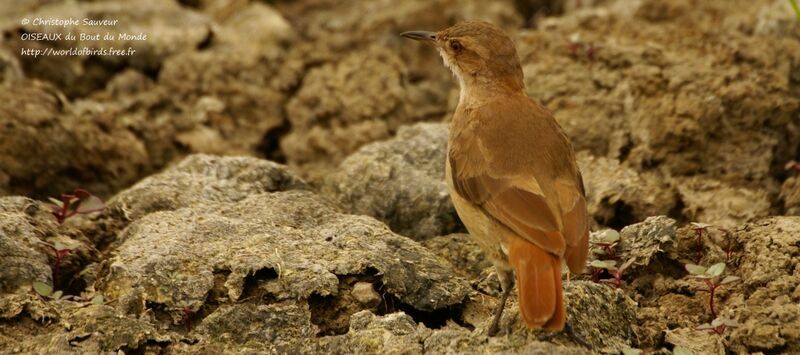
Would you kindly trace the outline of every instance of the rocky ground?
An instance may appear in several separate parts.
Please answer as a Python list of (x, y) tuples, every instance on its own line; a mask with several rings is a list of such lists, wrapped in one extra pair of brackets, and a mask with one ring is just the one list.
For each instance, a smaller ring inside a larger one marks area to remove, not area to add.
[[(298, 1), (212, 0), (80, 1), (28, 0), (0, 5), (0, 211), (0, 353), (542, 353), (668, 353), (681, 349), (700, 354), (800, 352), (800, 164), (800, 105), (800, 26), (787, 0), (510, 0)], [(415, 29), (436, 30), (472, 17), (489, 20), (507, 29), (516, 41), (526, 77), (527, 93), (550, 108), (573, 142), (584, 177), (597, 248), (617, 229), (620, 239), (592, 258), (630, 265), (622, 270), (593, 267), (565, 282), (567, 309), (574, 336), (524, 329), (513, 297), (506, 309), (500, 336), (486, 337), (490, 315), (498, 301), (499, 284), (482, 252), (470, 239), (451, 205), (443, 179), (447, 124), (458, 97), (457, 86), (434, 50), (399, 38), (398, 32)], [(57, 222), (45, 200), (81, 187), (106, 200), (104, 209)], [(23, 41), (23, 33), (90, 34), (147, 32), (147, 41)], [(61, 49), (76, 46), (136, 48), (133, 56), (28, 56), (21, 49)], [(115, 27), (65, 27), (21, 24), (23, 17), (117, 19)], [(685, 264), (716, 265), (727, 265), (722, 273), (705, 281), (688, 273)], [(713, 306), (706, 288), (730, 279), (714, 290)]]

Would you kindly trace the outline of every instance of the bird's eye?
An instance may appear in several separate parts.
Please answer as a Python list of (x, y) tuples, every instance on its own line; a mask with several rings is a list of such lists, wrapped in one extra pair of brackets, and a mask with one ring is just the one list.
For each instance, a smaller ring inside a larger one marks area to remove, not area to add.
[(462, 50), (463, 48), (462, 44), (460, 42), (456, 41), (451, 41), (450, 44), (450, 46), (452, 50), (457, 52)]

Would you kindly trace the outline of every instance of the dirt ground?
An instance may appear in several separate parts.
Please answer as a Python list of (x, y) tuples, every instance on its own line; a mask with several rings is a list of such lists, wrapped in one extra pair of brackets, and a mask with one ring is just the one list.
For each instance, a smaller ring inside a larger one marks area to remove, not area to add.
[[(755, 353), (800, 353), (800, 163), (800, 101), (800, 23), (787, 0), (400, 0), (349, 1), (343, 0), (143, 0), (24, 0), (0, 6), (0, 353), (527, 353), (677, 353), (682, 349), (698, 354)], [(515, 41), (524, 72), (527, 93), (550, 109), (573, 143), (584, 178), (595, 248), (612, 228), (621, 236), (609, 249), (592, 252), (592, 260), (631, 264), (619, 274), (595, 266), (565, 282), (568, 315), (575, 335), (528, 331), (522, 326), (513, 296), (502, 320), (505, 331), (496, 337), (486, 337), (491, 312), (498, 301), (499, 282), (485, 257), (457, 218), (443, 181), (448, 122), (458, 100), (458, 85), (434, 50), (398, 36), (405, 30), (439, 30), (466, 19), (484, 19), (505, 28)], [(82, 188), (105, 200), (105, 209), (56, 222), (46, 200)], [(724, 263), (723, 273), (706, 281), (689, 273), (686, 264), (710, 265)], [(130, 50), (130, 55), (53, 55), (56, 51), (83, 48)], [(105, 26), (43, 24), (34, 20), (71, 18), (114, 22)], [(730, 276), (712, 295), (704, 290)], [(42, 41), (28, 40), (39, 32), (53, 37)], [(52, 287), (51, 293), (32, 288), (35, 283)]]

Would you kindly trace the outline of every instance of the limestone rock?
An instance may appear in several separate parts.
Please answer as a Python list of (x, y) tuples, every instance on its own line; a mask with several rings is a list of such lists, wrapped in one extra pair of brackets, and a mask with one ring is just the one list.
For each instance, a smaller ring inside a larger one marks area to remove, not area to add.
[(220, 299), (225, 302), (235, 301), (252, 291), (245, 286), (250, 278), (260, 279), (259, 288), (276, 300), (303, 299), (315, 294), (323, 297), (338, 295), (339, 276), (377, 273), (382, 283), (384, 291), (396, 297), (402, 303), (419, 310), (430, 311), (460, 303), (465, 297), (468, 287), (464, 280), (453, 276), (453, 271), (430, 252), (413, 242), (390, 232), (383, 224), (368, 217), (345, 215), (338, 212), (312, 193), (301, 190), (251, 195), (237, 202), (220, 202), (210, 206), (200, 205), (169, 211), (151, 213), (137, 220), (127, 227), (120, 238), (123, 242), (110, 262), (110, 272), (105, 290), (109, 297), (119, 299), (118, 307), (129, 312), (142, 312), (141, 305), (147, 303), (163, 305), (178, 320), (181, 313), (174, 311), (186, 307), (195, 310), (202, 306), (209, 291), (214, 288), (216, 278), (221, 278)]
[(599, 224), (620, 227), (633, 223), (642, 221), (649, 216), (666, 214), (676, 205), (676, 198), (674, 189), (664, 183), (657, 175), (650, 173), (642, 173), (622, 165), (615, 159), (593, 156), (586, 152), (582, 152), (577, 155), (577, 160), (583, 177), (587, 198), (589, 212)]
[(780, 191), (779, 198), (783, 201), (783, 205), (786, 215), (791, 215), (800, 216), (800, 177), (794, 176), (796, 177), (791, 177), (785, 180)]
[(141, 142), (129, 130), (108, 128), (119, 126), (109, 118), (101, 115), (77, 115), (70, 107), (63, 95), (51, 85), (37, 81), (23, 81), (7, 86), (0, 86), (0, 99), (7, 104), (0, 106), (0, 114), (4, 122), (0, 127), (0, 191), (43, 198), (47, 196), (58, 196), (79, 186), (99, 195), (104, 195), (133, 182), (139, 175), (139, 170), (147, 165), (148, 156)]
[(732, 228), (739, 224), (755, 220), (769, 215), (770, 205), (770, 200), (765, 190), (761, 189), (733, 186), (717, 180), (698, 177), (684, 179), (679, 179), (676, 183), (680, 198), (684, 205), (683, 212), (690, 220), (717, 225), (724, 228)]
[(363, 147), (343, 161), (336, 172), (325, 181), (325, 189), (337, 199), (351, 213), (369, 215), (383, 221), (395, 232), (420, 240), (457, 231), (463, 229), (450, 198), (444, 178), (444, 169), (448, 131), (444, 123), (420, 123), (414, 125), (401, 127), (396, 137), (386, 141), (373, 143)]

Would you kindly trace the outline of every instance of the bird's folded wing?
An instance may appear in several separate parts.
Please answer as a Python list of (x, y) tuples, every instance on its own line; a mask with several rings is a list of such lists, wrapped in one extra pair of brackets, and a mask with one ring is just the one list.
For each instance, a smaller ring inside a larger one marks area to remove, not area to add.
[(452, 181), (456, 191), (461, 197), (479, 206), (488, 214), (520, 236), (549, 252), (561, 256), (565, 256), (569, 267), (574, 271), (582, 269), (588, 249), (588, 225), (585, 200), (581, 187), (568, 179), (554, 180), (552, 189), (542, 189), (536, 177), (532, 174), (501, 175), (488, 169), (488, 164), (476, 163), (473, 155), (469, 168), (459, 164), (458, 154), (450, 154), (450, 160)]
[[(561, 220), (560, 215), (556, 214), (539, 188), (536, 179), (532, 176), (523, 178), (507, 177), (494, 177), (487, 173), (463, 174), (464, 170), (451, 155), (452, 180), (455, 190), (460, 196), (474, 204), (479, 206), (488, 214), (519, 235), (549, 252), (559, 255), (563, 255), (565, 250), (565, 241), (560, 232), (561, 228)], [(533, 230), (546, 233), (537, 233)]]

